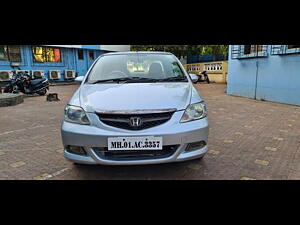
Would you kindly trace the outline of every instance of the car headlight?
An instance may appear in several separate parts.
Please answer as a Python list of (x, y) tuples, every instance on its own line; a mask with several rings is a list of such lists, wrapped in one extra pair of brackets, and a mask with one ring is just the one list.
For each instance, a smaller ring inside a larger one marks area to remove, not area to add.
[(192, 104), (188, 106), (183, 115), (180, 121), (181, 123), (201, 119), (207, 116), (206, 105), (202, 102), (200, 103)]
[(65, 109), (65, 121), (75, 123), (86, 125), (89, 125), (90, 123), (88, 118), (85, 112), (81, 107), (75, 106), (67, 105)]

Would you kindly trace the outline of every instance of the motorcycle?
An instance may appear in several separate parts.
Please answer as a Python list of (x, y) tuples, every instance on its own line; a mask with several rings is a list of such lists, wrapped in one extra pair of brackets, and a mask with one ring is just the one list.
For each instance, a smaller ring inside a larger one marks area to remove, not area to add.
[(42, 96), (46, 94), (49, 89), (50, 84), (46, 78), (36, 79), (32, 79), (30, 75), (26, 73), (21, 73), (17, 74), (14, 70), (11, 82), (5, 87), (4, 92), (5, 93), (17, 93), (21, 92), (25, 94), (34, 94), (36, 93)]

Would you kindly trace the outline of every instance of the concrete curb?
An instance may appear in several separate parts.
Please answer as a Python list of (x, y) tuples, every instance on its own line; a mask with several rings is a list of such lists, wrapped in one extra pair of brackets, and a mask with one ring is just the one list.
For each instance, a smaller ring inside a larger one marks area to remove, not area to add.
[(22, 103), (24, 102), (23, 97), (23, 95), (17, 94), (6, 93), (2, 93), (1, 95), (0, 93), (0, 107), (4, 107), (17, 105)]

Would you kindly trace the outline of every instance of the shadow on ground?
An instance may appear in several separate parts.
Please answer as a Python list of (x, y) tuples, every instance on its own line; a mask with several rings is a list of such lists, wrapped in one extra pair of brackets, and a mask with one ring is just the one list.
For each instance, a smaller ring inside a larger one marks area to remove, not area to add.
[(204, 173), (204, 168), (206, 167), (205, 158), (203, 159), (197, 159), (185, 162), (170, 163), (164, 164), (142, 165), (120, 166), (94, 165), (87, 165), (73, 164), (71, 170), (72, 174), (65, 173), (61, 179), (85, 179), (92, 180), (103, 179), (124, 180), (122, 179), (131, 180), (150, 180), (154, 179), (159, 180), (164, 180), (169, 179), (171, 180), (182, 179), (183, 176), (187, 179), (193, 179), (187, 174), (191, 174), (197, 171), (200, 173)]

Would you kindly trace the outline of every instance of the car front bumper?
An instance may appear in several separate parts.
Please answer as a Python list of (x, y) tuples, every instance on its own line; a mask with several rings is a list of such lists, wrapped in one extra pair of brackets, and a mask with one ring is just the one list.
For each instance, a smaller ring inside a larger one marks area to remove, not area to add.
[[(208, 149), (207, 142), (208, 144), (209, 123), (207, 117), (202, 119), (185, 123), (179, 123), (181, 117), (184, 112), (177, 112), (173, 115), (172, 119), (165, 123), (156, 127), (138, 131), (131, 131), (108, 126), (100, 122), (100, 121), (95, 114), (89, 113), (88, 116), (91, 122), (91, 125), (80, 125), (63, 121), (61, 128), (62, 141), (65, 149), (64, 156), (71, 161), (76, 163), (83, 164), (121, 165), (131, 165), (152, 164), (176, 162), (194, 159), (204, 156)], [(114, 159), (103, 157), (96, 153), (95, 148), (105, 148), (108, 144), (107, 137), (132, 137), (135, 136), (139, 137), (144, 136), (158, 136), (163, 138), (163, 146), (177, 145), (178, 147), (173, 154), (163, 158), (135, 159), (126, 160)], [(71, 153), (66, 150), (68, 145), (83, 147), (87, 155), (80, 155)], [(186, 151), (188, 144), (198, 142), (201, 141), (205, 141), (206, 145), (198, 149), (194, 149), (193, 151)]]

